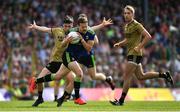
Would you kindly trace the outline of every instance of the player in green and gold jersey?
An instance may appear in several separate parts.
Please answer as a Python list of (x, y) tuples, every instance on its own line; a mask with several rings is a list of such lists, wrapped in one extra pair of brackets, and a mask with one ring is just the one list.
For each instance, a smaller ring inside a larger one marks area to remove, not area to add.
[[(51, 28), (36, 25), (35, 20), (34, 23), (29, 26), (30, 29), (35, 29), (39, 31), (45, 32), (51, 34), (54, 39), (54, 44), (55, 44), (51, 53), (50, 60), (50, 62), (43, 68), (41, 72), (38, 76), (38, 78), (40, 78), (44, 76), (49, 73), (56, 73), (59, 69), (62, 63), (62, 55), (66, 47), (62, 45), (67, 43), (72, 39), (70, 38), (65, 38), (66, 34), (67, 34), (69, 29), (73, 27), (73, 22), (74, 22), (72, 17), (70, 16), (66, 16), (64, 19), (63, 27)], [(73, 83), (74, 75), (71, 71), (66, 77), (65, 79), (66, 81), (66, 86), (65, 90), (71, 93), (73, 89)], [(43, 89), (43, 84), (41, 83), (39, 83), (37, 87), (38, 91), (38, 99), (36, 101), (32, 106), (37, 106), (41, 103), (43, 103), (42, 93)], [(54, 92), (55, 94), (55, 101), (57, 98), (59, 86), (59, 81), (56, 81), (55, 84)], [(33, 87), (30, 87), (30, 90), (33, 90)]]
[(127, 61), (124, 76), (123, 90), (121, 96), (119, 100), (111, 101), (109, 102), (113, 105), (119, 105), (117, 106), (123, 105), (124, 101), (125, 98), (128, 92), (133, 74), (140, 80), (143, 80), (155, 78), (164, 78), (169, 82), (172, 84), (173, 84), (173, 80), (169, 72), (168, 71), (164, 73), (156, 72), (148, 72), (144, 73), (142, 67), (141, 63), (143, 52), (142, 54), (142, 50), (145, 45), (151, 38), (151, 36), (147, 31), (142, 25), (141, 23), (137, 22), (134, 18), (135, 11), (133, 7), (129, 5), (127, 5), (124, 9), (124, 18), (126, 23), (124, 29), (125, 39), (115, 44), (114, 43), (114, 47), (118, 47), (125, 46), (127, 47)]

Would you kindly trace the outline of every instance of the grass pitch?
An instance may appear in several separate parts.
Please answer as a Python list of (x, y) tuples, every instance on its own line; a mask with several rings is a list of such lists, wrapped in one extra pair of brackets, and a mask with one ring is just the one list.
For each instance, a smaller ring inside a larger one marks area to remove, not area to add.
[(66, 102), (60, 107), (56, 107), (57, 102), (45, 102), (37, 107), (31, 107), (34, 101), (12, 101), (8, 102), (0, 102), (0, 111), (10, 111), (27, 112), (27, 111), (47, 112), (57, 111), (64, 112), (120, 112), (127, 111), (132, 112), (130, 111), (135, 111), (139, 112), (140, 111), (144, 112), (151, 111), (158, 112), (176, 111), (180, 111), (180, 102), (172, 101), (132, 101), (126, 102), (124, 106), (112, 106), (108, 101), (102, 102), (104, 101), (88, 101), (86, 105), (77, 105), (72, 101)]

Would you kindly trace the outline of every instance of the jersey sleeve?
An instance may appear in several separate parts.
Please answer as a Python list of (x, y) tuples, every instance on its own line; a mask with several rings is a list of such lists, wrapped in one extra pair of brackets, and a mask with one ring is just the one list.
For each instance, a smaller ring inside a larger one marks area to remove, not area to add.
[(88, 27), (88, 32), (94, 35), (95, 35), (95, 31), (90, 27)]
[(88, 31), (90, 36), (89, 35), (89, 40), (94, 40), (95, 36), (95, 34), (94, 30), (90, 27), (88, 27)]
[(51, 31), (53, 38), (55, 34), (56, 36), (56, 33), (60, 30), (62, 29), (60, 28), (51, 28)]
[(136, 28), (139, 33), (140, 31), (140, 33), (144, 31), (144, 29), (143, 25), (139, 23), (140, 24), (137, 24)]
[(95, 32), (94, 34), (90, 34), (89, 37), (88, 41), (89, 40), (94, 40), (95, 36)]

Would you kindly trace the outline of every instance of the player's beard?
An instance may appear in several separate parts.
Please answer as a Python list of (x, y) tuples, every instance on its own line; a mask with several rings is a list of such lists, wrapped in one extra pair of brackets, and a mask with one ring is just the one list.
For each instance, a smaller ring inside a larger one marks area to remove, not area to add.
[(87, 30), (82, 30), (82, 33), (85, 34)]

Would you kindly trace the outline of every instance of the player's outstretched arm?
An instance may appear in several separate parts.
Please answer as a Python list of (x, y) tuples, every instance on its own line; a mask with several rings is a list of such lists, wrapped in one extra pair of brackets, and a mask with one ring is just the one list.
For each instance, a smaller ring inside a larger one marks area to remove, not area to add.
[(50, 28), (43, 26), (38, 26), (34, 20), (32, 25), (31, 23), (28, 27), (30, 29), (36, 29), (36, 30), (48, 33), (51, 33), (51, 28)]
[(102, 23), (98, 25), (90, 27), (95, 31), (96, 31), (106, 26), (113, 24), (113, 23), (112, 19), (105, 20), (107, 19), (104, 17)]

